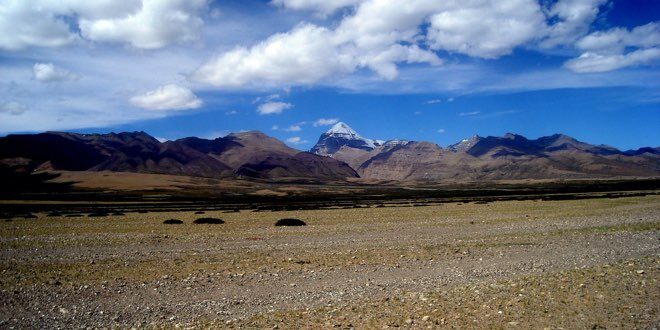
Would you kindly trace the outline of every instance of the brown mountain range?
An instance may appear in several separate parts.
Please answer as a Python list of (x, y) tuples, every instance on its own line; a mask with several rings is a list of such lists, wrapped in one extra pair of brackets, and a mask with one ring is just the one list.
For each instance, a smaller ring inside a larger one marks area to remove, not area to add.
[(359, 177), (371, 180), (384, 181), (433, 182), (460, 180), (552, 179), (618, 177), (624, 176), (645, 177), (660, 177), (660, 149), (647, 147), (623, 152), (608, 146), (584, 143), (565, 135), (558, 134), (531, 140), (519, 135), (509, 134), (502, 137), (483, 137), (475, 136), (445, 148), (429, 142), (401, 141), (382, 141), (363, 138), (344, 123), (339, 123), (322, 135), (312, 152), (303, 152), (289, 147), (277, 139), (256, 131), (232, 134), (212, 140), (190, 137), (174, 141), (160, 142), (144, 132), (135, 132), (100, 134), (82, 134), (55, 132), (27, 135), (11, 135), (0, 138), (0, 170), (27, 173), (52, 170), (97, 172), (104, 171), (167, 174), (214, 178), (248, 177), (269, 180), (283, 178), (302, 178), (320, 181), (343, 181)]
[(295, 177), (325, 180), (341, 180), (357, 177), (356, 172), (344, 163), (330, 158), (296, 150), (288, 147), (278, 140), (259, 132), (238, 133), (212, 140), (191, 137), (173, 141), (161, 142), (143, 132), (99, 134), (83, 134), (49, 132), (35, 135), (10, 135), (0, 139), (0, 167), (19, 172), (31, 172), (41, 170), (93, 171), (109, 171), (166, 174), (219, 178), (242, 176), (261, 178)]
[(380, 180), (431, 182), (450, 180), (554, 179), (611, 177), (620, 176), (660, 176), (660, 148), (644, 148), (624, 152), (608, 146), (588, 144), (562, 134), (557, 134), (533, 140), (514, 134), (508, 134), (503, 137), (483, 137), (475, 136), (445, 148), (429, 142), (402, 141), (398, 140), (383, 142), (362, 137), (344, 123), (339, 123), (322, 135), (317, 144), (312, 150), (345, 162), (355, 168), (362, 178)]

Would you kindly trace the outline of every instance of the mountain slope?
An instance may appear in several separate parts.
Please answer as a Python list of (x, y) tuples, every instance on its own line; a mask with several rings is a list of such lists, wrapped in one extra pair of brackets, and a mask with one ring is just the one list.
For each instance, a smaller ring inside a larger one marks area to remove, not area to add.
[(318, 154), (298, 151), (271, 137), (256, 131), (232, 134), (225, 137), (209, 140), (192, 137), (162, 143), (143, 132), (134, 132), (99, 134), (83, 134), (52, 132), (30, 135), (11, 135), (0, 138), (0, 169), (26, 173), (45, 170), (130, 172), (168, 174), (216, 178), (225, 178), (234, 176), (276, 180), (280, 178), (300, 178), (324, 181), (338, 181), (360, 177), (373, 180), (422, 182), (436, 182), (446, 180), (490, 180), (588, 178), (623, 176), (660, 176), (660, 149), (647, 147), (623, 152), (609, 146), (588, 144), (562, 134), (558, 134), (531, 140), (519, 135), (507, 134), (502, 137), (483, 137), (475, 136), (445, 148), (432, 143), (395, 140), (384, 142), (364, 138), (345, 124), (339, 123), (322, 135), (314, 149)]
[[(483, 137), (475, 136), (443, 149), (439, 147), (430, 148), (414, 141), (404, 147), (377, 154), (359, 166), (358, 173), (364, 178), (384, 180), (431, 181), (450, 180), (481, 180), (582, 178), (623, 176), (660, 176), (660, 157), (650, 148), (624, 153), (614, 148), (601, 145), (597, 146), (578, 141), (566, 135), (558, 134), (533, 140), (514, 134), (507, 134), (502, 137)], [(425, 152), (417, 152), (422, 148)]]
[(338, 122), (327, 131), (321, 135), (316, 145), (311, 150), (312, 153), (326, 156), (334, 154), (340, 149), (344, 147), (366, 151), (368, 152), (381, 145), (380, 141), (365, 138), (361, 136), (349, 126), (342, 122)]
[[(324, 180), (341, 180), (358, 176), (347, 164), (329, 158), (313, 155), (299, 155), (300, 151), (290, 148), (278, 140), (259, 132), (251, 132), (232, 134), (226, 137), (213, 140), (207, 140), (193, 137), (162, 143), (143, 132), (99, 134), (81, 134), (50, 132), (36, 135), (11, 135), (0, 139), (0, 166), (16, 171), (29, 173), (38, 170), (105, 171), (169, 174), (216, 178), (221, 178), (238, 175), (234, 172), (251, 173), (247, 176), (262, 178), (289, 177), (318, 178)], [(265, 163), (269, 166), (251, 166)]]

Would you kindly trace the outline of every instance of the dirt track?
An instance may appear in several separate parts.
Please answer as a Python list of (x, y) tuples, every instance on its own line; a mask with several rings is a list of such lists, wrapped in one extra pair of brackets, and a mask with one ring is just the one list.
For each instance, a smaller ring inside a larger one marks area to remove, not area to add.
[[(494, 327), (651, 327), (660, 325), (660, 196), (655, 196), (567, 201), (515, 201), (484, 204), (447, 204), (417, 207), (394, 207), (306, 211), (221, 213), (216, 211), (197, 216), (191, 212), (148, 213), (96, 218), (80, 217), (47, 217), (42, 214), (36, 219), (18, 219), (0, 223), (1, 265), (0, 328), (174, 326), (273, 327), (285, 328), (318, 327)], [(286, 217), (301, 218), (309, 224), (304, 227), (274, 227), (275, 220)], [(221, 225), (193, 225), (192, 220), (202, 216), (221, 217), (227, 222)], [(185, 220), (183, 225), (164, 225), (161, 221), (171, 218)]]

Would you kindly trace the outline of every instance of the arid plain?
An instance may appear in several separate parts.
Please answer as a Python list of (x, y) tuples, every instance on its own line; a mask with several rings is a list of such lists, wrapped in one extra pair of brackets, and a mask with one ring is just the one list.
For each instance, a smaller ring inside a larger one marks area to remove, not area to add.
[[(465, 203), (382, 204), (351, 208), (285, 211), (225, 210), (148, 212), (92, 217), (82, 214), (36, 214), (36, 218), (15, 217), (0, 222), (1, 267), (0, 328), (154, 327), (321, 328), (451, 327), (456, 328), (597, 328), (601, 327), (652, 328), (659, 325), (660, 287), (660, 196), (650, 190), (645, 196), (549, 201), (536, 200)], [(273, 223), (282, 218), (298, 218), (308, 223), (301, 227), (275, 227)], [(222, 218), (225, 224), (193, 224), (198, 217)], [(184, 220), (182, 225), (165, 225), (162, 221), (173, 218)]]

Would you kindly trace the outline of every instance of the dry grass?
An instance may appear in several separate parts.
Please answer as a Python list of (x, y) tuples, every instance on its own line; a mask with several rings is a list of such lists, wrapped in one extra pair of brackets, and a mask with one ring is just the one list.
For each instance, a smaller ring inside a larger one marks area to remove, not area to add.
[[(562, 201), (510, 201), (485, 204), (455, 203), (417, 207), (408, 206), (266, 212), (238, 212), (206, 211), (204, 216), (222, 218), (226, 223), (214, 226), (194, 225), (192, 221), (199, 217), (193, 211), (136, 213), (98, 218), (78, 217), (49, 217), (40, 213), (37, 219), (16, 219), (11, 222), (0, 222), (0, 258), (1, 288), (6, 292), (32, 290), (47, 295), (47, 284), (57, 279), (63, 290), (74, 290), (82, 286), (99, 287), (114, 286), (141, 297), (139, 287), (157, 285), (165, 277), (179, 281), (193, 276), (213, 279), (217, 286), (172, 287), (191, 294), (176, 299), (193, 302), (209, 290), (222, 297), (255, 296), (262, 300), (270, 299), (270, 292), (287, 281), (272, 274), (294, 278), (312, 288), (323, 283), (318, 292), (343, 292), (347, 283), (382, 277), (382, 283), (390, 283), (372, 299), (361, 293), (354, 299), (334, 301), (330, 307), (313, 299), (292, 301), (272, 311), (240, 305), (231, 310), (239, 320), (230, 324), (252, 327), (272, 326), (279, 323), (292, 328), (326, 326), (378, 327), (399, 325), (495, 328), (512, 326), (515, 322), (524, 327), (571, 326), (570, 320), (578, 320), (577, 327), (634, 323), (650, 325), (657, 321), (658, 289), (657, 238), (653, 255), (642, 249), (634, 266), (618, 263), (606, 268), (598, 260), (621, 259), (624, 255), (604, 255), (601, 259), (583, 260), (588, 269), (568, 270), (560, 256), (546, 254), (567, 244), (578, 251), (591, 246), (582, 241), (607, 244), (642, 233), (647, 239), (660, 236), (660, 196)], [(428, 287), (425, 283), (435, 283), (432, 274), (464, 266), (467, 274), (478, 273), (482, 262), (501, 272), (480, 274), (472, 279), (457, 277), (445, 280), (450, 285)], [(524, 265), (525, 258), (548, 259), (544, 264), (509, 272), (507, 261), (515, 257)], [(224, 325), (227, 317), (196, 316), (195, 312), (188, 312), (196, 325)], [(308, 223), (302, 227), (275, 227), (273, 223), (282, 218), (298, 218)], [(409, 284), (395, 274), (409, 270), (411, 278), (431, 278), (421, 284)], [(638, 266), (646, 269), (644, 276), (626, 276)], [(163, 225), (163, 219), (183, 219), (182, 225)], [(149, 304), (171, 303), (150, 298)], [(531, 273), (536, 275), (520, 279), (516, 276)], [(632, 310), (640, 319), (628, 319)], [(133, 323), (101, 323), (127, 326)], [(538, 274), (538, 268), (553, 270)], [(288, 290), (279, 288), (279, 293), (288, 294)], [(612, 317), (603, 316), (606, 310)]]

